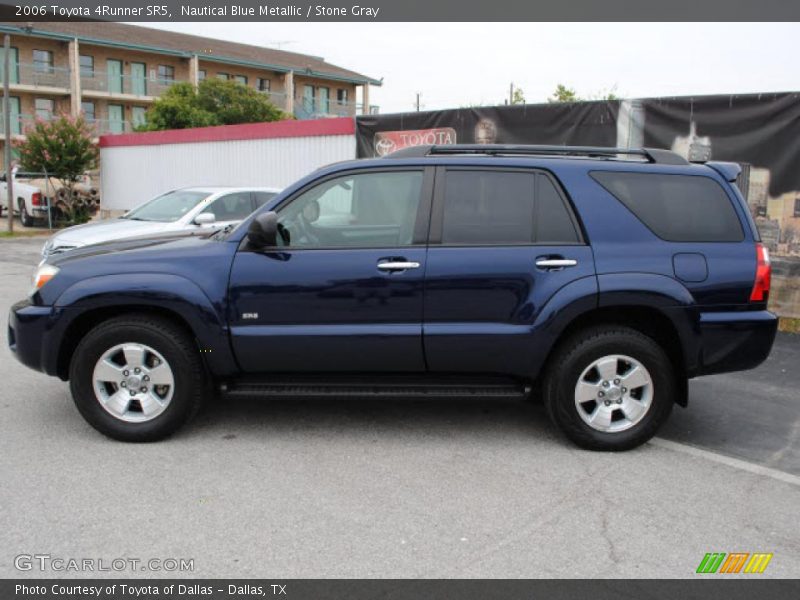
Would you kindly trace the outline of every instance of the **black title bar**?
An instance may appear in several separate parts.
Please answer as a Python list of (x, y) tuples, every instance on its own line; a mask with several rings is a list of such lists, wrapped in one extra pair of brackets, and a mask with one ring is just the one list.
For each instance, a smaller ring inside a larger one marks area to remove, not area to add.
[(0, 0), (0, 15), (6, 20), (25, 22), (88, 20), (160, 22), (176, 21), (301, 22), (349, 21), (360, 22), (476, 22), (563, 21), (570, 22), (593, 21), (668, 21), (672, 22), (723, 21), (800, 21), (800, 3), (788, 0), (476, 0), (316, 0), (311, 2), (286, 0), (271, 1), (181, 0), (127, 0), (123, 1), (81, 0)]

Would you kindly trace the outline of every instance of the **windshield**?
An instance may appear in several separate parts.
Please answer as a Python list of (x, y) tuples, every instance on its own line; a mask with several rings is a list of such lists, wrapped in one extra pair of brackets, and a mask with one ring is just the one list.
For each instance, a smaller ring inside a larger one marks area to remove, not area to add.
[(166, 222), (174, 222), (184, 216), (211, 194), (206, 192), (178, 190), (159, 196), (126, 214), (123, 218), (134, 220)]

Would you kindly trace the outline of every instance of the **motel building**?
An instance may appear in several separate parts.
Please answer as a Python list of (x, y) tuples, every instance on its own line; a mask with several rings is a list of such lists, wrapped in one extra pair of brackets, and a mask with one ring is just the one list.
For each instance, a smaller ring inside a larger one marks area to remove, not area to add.
[[(22, 139), (26, 127), (37, 118), (48, 119), (62, 113), (77, 115), (81, 112), (93, 123), (98, 135), (130, 132), (145, 121), (146, 108), (175, 82), (190, 82), (196, 85), (204, 78), (213, 77), (235, 80), (264, 94), (278, 107), (299, 119), (352, 116), (379, 112), (369, 101), (370, 85), (381, 85), (381, 81), (327, 62), (320, 57), (119, 23), (32, 23), (0, 22), (0, 33), (11, 35), (10, 81), (11, 135)], [(4, 66), (3, 50), (0, 45), (0, 77)], [(4, 140), (0, 142), (0, 161), (5, 153)], [(0, 140), (4, 137), (4, 124), (0, 123)]]

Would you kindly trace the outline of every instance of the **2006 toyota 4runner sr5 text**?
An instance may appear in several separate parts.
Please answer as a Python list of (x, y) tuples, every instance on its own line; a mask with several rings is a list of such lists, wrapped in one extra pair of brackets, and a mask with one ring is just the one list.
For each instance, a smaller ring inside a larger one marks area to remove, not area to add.
[(635, 447), (652, 437), (676, 404), (687, 404), (687, 380), (700, 375), (752, 368), (767, 358), (776, 333), (776, 317), (766, 310), (770, 281), (770, 259), (735, 183), (740, 167), (731, 163), (692, 164), (665, 150), (526, 146), (429, 146), (405, 149), (385, 158), (341, 163), (321, 169), (288, 188), (236, 228), (201, 237), (139, 239), (87, 246), (56, 256), (38, 268), (30, 297), (12, 307), (8, 331), (10, 347), (23, 364), (68, 381), (79, 412), (99, 431), (121, 441), (161, 440), (182, 426), (217, 389), (234, 396), (485, 396), (497, 398), (541, 396), (553, 421), (573, 442), (590, 449), (619, 450)]

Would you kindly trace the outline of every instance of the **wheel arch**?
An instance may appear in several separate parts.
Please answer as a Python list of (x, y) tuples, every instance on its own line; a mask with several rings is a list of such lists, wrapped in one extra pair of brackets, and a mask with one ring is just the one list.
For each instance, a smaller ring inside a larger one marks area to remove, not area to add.
[(56, 375), (63, 380), (68, 380), (71, 359), (81, 341), (95, 327), (111, 319), (124, 316), (143, 315), (160, 317), (167, 320), (181, 328), (193, 339), (197, 340), (196, 334), (186, 319), (177, 311), (167, 308), (150, 304), (120, 304), (85, 311), (72, 320), (62, 335), (57, 354), (56, 365)]
[(124, 275), (116, 274), (80, 280), (59, 294), (54, 307), (59, 314), (57, 329), (52, 338), (58, 347), (51, 352), (48, 371), (64, 379), (68, 376), (69, 358), (89, 329), (110, 318), (135, 313), (155, 314), (171, 320), (185, 329), (197, 343), (206, 367), (213, 376), (229, 375), (238, 371), (230, 346), (226, 322), (220, 311), (225, 309), (214, 304), (197, 284), (184, 277), (155, 273), (149, 274), (136, 273)]
[(664, 349), (675, 369), (675, 378), (678, 391), (676, 402), (683, 407), (688, 404), (688, 386), (687, 381), (690, 371), (687, 367), (688, 358), (685, 336), (681, 331), (682, 327), (675, 322), (674, 317), (663, 310), (647, 304), (618, 304), (602, 306), (583, 312), (571, 320), (560, 332), (556, 341), (552, 346), (545, 362), (545, 367), (560, 345), (578, 332), (589, 328), (604, 325), (625, 327), (633, 329), (651, 338)]

